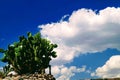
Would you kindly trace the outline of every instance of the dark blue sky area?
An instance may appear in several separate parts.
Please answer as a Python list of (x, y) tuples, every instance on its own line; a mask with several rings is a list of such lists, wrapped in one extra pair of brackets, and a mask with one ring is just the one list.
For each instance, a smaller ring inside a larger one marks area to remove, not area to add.
[(77, 10), (81, 8), (86, 8), (96, 10), (102, 9), (108, 7), (108, 5), (111, 6), (118, 6), (120, 5), (118, 0), (115, 1), (111, 0), (88, 0), (90, 1), (86, 0), (54, 0), (22, 0), (3, 0), (5, 1), (0, 1), (0, 26), (2, 29), (0, 30), (7, 32), (11, 32), (10, 30), (14, 31), (11, 33), (21, 32), (21, 30), (26, 31), (36, 31), (36, 28), (38, 25), (53, 22), (55, 22), (61, 19), (62, 16), (66, 14), (70, 14), (75, 10)]
[[(12, 42), (17, 39), (18, 36), (21, 35), (26, 34), (26, 32), (31, 31), (33, 33), (35, 33), (39, 31), (40, 30), (36, 27), (39, 25), (54, 22), (56, 22), (60, 20), (62, 16), (67, 15), (65, 14), (70, 14), (75, 10), (77, 10), (81, 8), (86, 8), (95, 10), (99, 10), (105, 8), (109, 6), (116, 6), (116, 7), (120, 6), (119, 1), (120, 0), (1, 0), (0, 3), (0, 47), (7, 44)], [(8, 41), (5, 41), (6, 40)]]
[(33, 33), (35, 33), (39, 31), (38, 26), (39, 25), (48, 23), (55, 22), (59, 21), (62, 17), (63, 16), (67, 14), (71, 14), (74, 11), (82, 8), (86, 8), (96, 10), (100, 10), (105, 8), (109, 6), (110, 7), (114, 6), (116, 7), (120, 6), (120, 4), (119, 0), (1, 0), (0, 3), (0, 47), (4, 47), (4, 49), (7, 45), (12, 43), (18, 39), (18, 36), (27, 34), (26, 33), (26, 32), (31, 31)]
[(13, 42), (18, 40), (18, 36), (23, 35), (27, 35), (25, 34), (29, 31), (33, 33), (33, 34), (39, 31), (38, 26), (38, 25), (45, 24), (53, 22), (56, 22), (60, 20), (63, 16), (67, 14), (71, 14), (74, 11), (82, 8), (86, 8), (95, 10), (99, 10), (98, 11), (105, 8), (109, 6), (110, 7), (114, 6), (115, 7), (119, 7), (120, 5), (120, 4), (119, 0), (0, 0), (0, 47), (5, 48), (8, 46), (6, 45), (13, 43)]

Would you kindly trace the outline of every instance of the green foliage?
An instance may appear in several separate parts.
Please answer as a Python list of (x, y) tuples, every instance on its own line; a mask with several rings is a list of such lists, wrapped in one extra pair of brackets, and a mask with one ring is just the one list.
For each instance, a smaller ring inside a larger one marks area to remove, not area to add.
[(0, 78), (4, 78), (5, 77), (4, 72), (0, 71)]
[(56, 52), (52, 50), (55, 48), (57, 48), (57, 45), (56, 44), (52, 44), (49, 40), (42, 38), (41, 37), (40, 33), (38, 33), (34, 35), (33, 35), (29, 32), (27, 35), (27, 39), (25, 36), (21, 36), (20, 35), (19, 40), (18, 42), (14, 42), (12, 45), (8, 45), (8, 49), (6, 50), (0, 49), (0, 52), (5, 54), (1, 60), (3, 62), (8, 62), (9, 65), (12, 65), (14, 70), (20, 74), (31, 73), (33, 73), (37, 71), (41, 73), (42, 69), (47, 69), (45, 68), (49, 67), (49, 62), (51, 61), (52, 57), (55, 58), (57, 57)]

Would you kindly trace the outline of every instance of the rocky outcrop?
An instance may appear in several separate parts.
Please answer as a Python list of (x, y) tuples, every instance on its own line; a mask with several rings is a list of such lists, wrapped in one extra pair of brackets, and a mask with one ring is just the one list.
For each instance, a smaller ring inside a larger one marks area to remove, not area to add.
[(28, 74), (22, 75), (12, 76), (8, 76), (3, 79), (4, 80), (57, 80), (52, 76), (54, 75), (47, 74), (43, 73), (45, 74), (40, 74), (37, 73), (33, 74)]

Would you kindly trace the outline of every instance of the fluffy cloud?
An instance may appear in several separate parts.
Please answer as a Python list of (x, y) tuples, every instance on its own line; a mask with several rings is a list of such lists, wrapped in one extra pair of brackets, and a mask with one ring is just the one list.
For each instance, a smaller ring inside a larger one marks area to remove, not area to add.
[[(120, 17), (119, 12), (120, 14), (120, 8), (110, 7), (109, 7), (97, 12), (96, 12), (90, 9), (80, 9), (76, 11), (75, 11), (69, 16), (68, 21), (64, 21), (65, 16), (64, 15), (61, 21), (54, 23), (50, 23), (38, 26), (43, 29), (40, 31), (43, 36), (48, 38), (49, 39), (54, 43), (58, 44), (58, 48), (54, 50), (56, 50), (58, 57), (51, 62), (51, 64), (55, 66), (59, 66), (63, 65), (67, 63), (70, 63), (73, 59), (81, 54), (84, 54), (88, 52), (97, 52), (102, 51), (108, 48), (116, 48), (120, 50), (120, 35), (119, 37), (120, 31)], [(64, 78), (66, 77), (61, 73), (59, 79)], [(57, 69), (56, 74), (60, 72), (61, 72), (62, 69)], [(95, 73), (91, 74), (94, 75), (94, 74)], [(69, 70), (68, 68), (67, 70)], [(67, 80), (67, 78), (65, 79)]]
[[(75, 73), (85, 72), (84, 71), (86, 70), (86, 66), (82, 66), (81, 68), (78, 68), (75, 66), (68, 67), (70, 68), (63, 66), (65, 65), (60, 65), (62, 66), (53, 66), (52, 69), (52, 73), (57, 79), (58, 80), (70, 80), (71, 77), (75, 75)], [(47, 71), (48, 73), (48, 70)]]
[(58, 48), (56, 49), (58, 57), (52, 62), (57, 64), (58, 60), (59, 62), (59, 64), (64, 64), (70, 62), (77, 56), (81, 53), (92, 52), (102, 51), (106, 49), (107, 48), (115, 48), (120, 49), (120, 45), (119, 47), (120, 41), (119, 43), (120, 39), (119, 35), (120, 33), (120, 17), (119, 12), (120, 14), (120, 8), (108, 7), (108, 8), (101, 10), (97, 13), (95, 11), (88, 9), (80, 9), (76, 11), (73, 12), (69, 18), (68, 21), (64, 21), (60, 20), (60, 22), (52, 23), (38, 26), (40, 27), (38, 28), (42, 28), (41, 33), (43, 36), (47, 36), (51, 41), (57, 44), (58, 44)]
[(97, 76), (105, 78), (111, 78), (109, 77), (113, 78), (116, 77), (120, 77), (120, 66), (119, 68), (120, 64), (120, 55), (114, 55), (116, 56), (112, 56), (102, 67), (98, 67), (96, 70), (96, 72), (91, 74), (91, 76)]
[(3, 67), (0, 67), (0, 71), (3, 71)]

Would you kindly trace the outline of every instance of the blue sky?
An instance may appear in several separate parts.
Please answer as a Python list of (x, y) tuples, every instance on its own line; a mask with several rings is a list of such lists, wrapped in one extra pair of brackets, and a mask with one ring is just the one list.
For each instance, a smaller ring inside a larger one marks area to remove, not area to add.
[[(108, 77), (120, 77), (120, 72), (114, 72), (114, 70), (120, 70), (120, 68), (116, 67), (115, 64), (116, 64), (120, 65), (119, 61), (120, 48), (119, 44), (120, 44), (119, 40), (120, 40), (119, 34), (120, 22), (119, 23), (120, 15), (119, 17), (120, 9), (120, 4), (119, 0), (65, 0), (32, 0), (3, 0), (5, 1), (0, 1), (0, 28), (1, 26), (0, 33), (0, 48), (2, 48), (6, 49), (8, 44), (12, 44), (13, 42), (18, 40), (18, 36), (23, 35), (27, 35), (25, 34), (29, 31), (33, 33), (33, 34), (39, 32), (40, 28), (44, 28), (41, 31), (42, 35), (46, 37), (52, 41), (52, 42), (57, 43), (59, 47), (56, 51), (58, 52), (58, 58), (52, 61), (51, 64), (53, 65), (53, 69), (54, 69), (53, 73), (57, 79), (58, 80), (77, 80), (81, 78), (87, 78)], [(0, 63), (0, 67), (1, 66), (5, 65), (2, 63)], [(68, 74), (65, 73), (67, 72)], [(115, 75), (112, 74), (114, 73)]]

